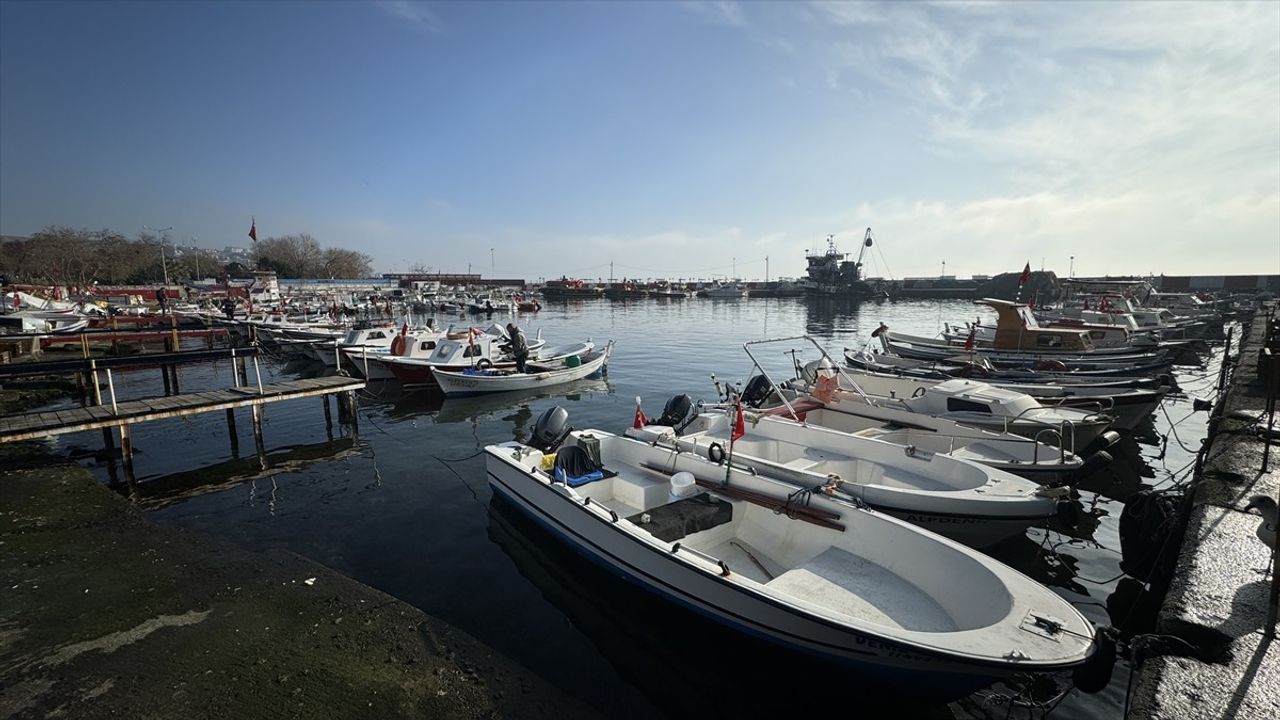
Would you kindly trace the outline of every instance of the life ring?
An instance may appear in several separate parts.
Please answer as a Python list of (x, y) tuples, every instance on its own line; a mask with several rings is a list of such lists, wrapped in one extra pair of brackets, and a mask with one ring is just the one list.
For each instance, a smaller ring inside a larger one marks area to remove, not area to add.
[(390, 353), (395, 356), (399, 356), (404, 354), (407, 344), (404, 335), (396, 335), (393, 339), (390, 348)]
[(911, 397), (914, 398), (923, 397), (926, 392), (926, 388), (922, 386), (917, 388), (912, 394)]
[(475, 367), (481, 370), (485, 370), (489, 369), (493, 367), (493, 362), (487, 358), (482, 358), (476, 362)]
[(708, 459), (717, 464), (722, 463), (725, 457), (725, 451), (722, 445), (718, 442), (714, 442), (708, 447), (707, 456), (708, 454)]

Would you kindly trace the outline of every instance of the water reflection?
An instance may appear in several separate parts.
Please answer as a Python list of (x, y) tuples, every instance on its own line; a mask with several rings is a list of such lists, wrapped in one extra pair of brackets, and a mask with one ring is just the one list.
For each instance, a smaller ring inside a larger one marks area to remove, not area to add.
[(296, 473), (319, 463), (338, 460), (360, 454), (353, 438), (339, 438), (332, 441), (282, 448), (267, 453), (265, 471), (258, 456), (232, 459), (207, 465), (200, 468), (151, 478), (132, 484), (118, 483), (110, 487), (133, 498), (145, 509), (154, 510), (206, 494), (218, 492), (248, 482), (251, 502), (257, 498), (257, 480), (271, 478), (270, 500), (275, 501), (275, 476), (279, 473)]

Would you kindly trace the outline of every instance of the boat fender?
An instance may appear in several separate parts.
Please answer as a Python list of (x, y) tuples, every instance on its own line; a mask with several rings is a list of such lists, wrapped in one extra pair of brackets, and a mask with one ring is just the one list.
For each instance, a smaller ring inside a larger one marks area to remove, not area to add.
[(1086, 447), (1082, 455), (1086, 457), (1111, 447), (1120, 440), (1120, 434), (1114, 430), (1107, 430)]
[(1058, 502), (1056, 510), (1058, 520), (1064, 528), (1075, 528), (1080, 520), (1080, 508), (1078, 504), (1070, 499)]
[(1089, 477), (1111, 463), (1114, 459), (1112, 455), (1105, 450), (1100, 450), (1089, 457), (1073, 475), (1073, 479), (1078, 481)]
[(708, 459), (717, 464), (721, 464), (725, 458), (725, 451), (722, 445), (717, 442), (712, 442), (708, 448)]
[(926, 387), (919, 387), (912, 393), (911, 397), (914, 398), (923, 397), (926, 392)]
[(404, 354), (406, 343), (405, 339), (403, 335), (396, 335), (391, 344), (390, 349), (390, 353), (395, 356), (400, 356)]
[(489, 369), (493, 367), (493, 362), (487, 358), (482, 358), (476, 363), (475, 367), (478, 369), (485, 370)]
[(1091, 657), (1073, 671), (1073, 684), (1083, 692), (1093, 694), (1105, 689), (1109, 684), (1114, 670), (1117, 654), (1117, 644), (1118, 630), (1109, 626), (1097, 627), (1094, 638), (1096, 648)]

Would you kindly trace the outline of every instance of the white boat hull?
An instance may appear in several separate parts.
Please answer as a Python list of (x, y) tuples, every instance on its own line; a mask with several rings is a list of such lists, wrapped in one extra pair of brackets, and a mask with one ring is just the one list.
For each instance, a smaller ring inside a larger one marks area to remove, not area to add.
[(590, 377), (605, 370), (612, 347), (611, 342), (603, 351), (584, 356), (581, 365), (575, 367), (535, 372), (500, 374), (470, 374), (466, 371), (453, 371), (433, 370), (436, 381), (445, 395), (450, 397), (536, 389), (563, 384)]
[[(903, 593), (904, 606), (897, 607), (883, 595), (874, 600), (911, 628), (896, 627), (892, 618), (883, 625), (813, 611), (808, 603), (771, 591), (788, 573), (760, 584), (741, 573), (751, 571), (746, 563), (716, 566), (711, 556), (679, 549), (661, 541), (602, 503), (587, 503), (577, 491), (555, 483), (512, 456), (521, 446), (512, 443), (486, 448), (488, 481), (494, 490), (587, 557), (648, 590), (724, 624), (791, 649), (843, 663), (886, 680), (925, 687), (933, 695), (958, 697), (1012, 672), (1061, 669), (1082, 663), (1091, 652), (1071, 636), (1050, 642), (1027, 629), (1024, 618), (1037, 605), (1065, 615), (1066, 626), (1086, 637), (1093, 635), (1087, 621), (1061, 599), (1007, 567), (936, 536), (877, 513), (851, 509), (841, 518), (862, 542), (896, 550), (903, 563), (951, 572), (962, 566), (973, 579), (968, 589), (975, 601), (989, 591), (1013, 604), (994, 628), (986, 625), (952, 631), (924, 628), (942, 607), (929, 601), (919, 588), (895, 585), (902, 578), (872, 560), (859, 566), (866, 575), (851, 582), (866, 582), (865, 592)], [(773, 515), (769, 509), (737, 501), (732, 508), (746, 522), (752, 512)], [(1001, 649), (981, 658), (965, 637), (989, 646), (994, 637)], [(815, 497), (814, 506), (836, 507)], [(698, 464), (686, 453), (683, 465)], [(1021, 657), (1013, 660), (1009, 652), (1017, 649)]]

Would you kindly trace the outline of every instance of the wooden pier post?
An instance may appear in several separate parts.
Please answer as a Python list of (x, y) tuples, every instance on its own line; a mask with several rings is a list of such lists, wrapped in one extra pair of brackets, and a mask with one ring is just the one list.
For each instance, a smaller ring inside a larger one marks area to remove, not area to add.
[(131, 439), (130, 426), (126, 424), (119, 425), (120, 442), (122, 461), (126, 482), (132, 486), (135, 481), (132, 458), (133, 452)]
[(170, 381), (170, 377), (167, 366), (163, 365), (160, 368), (162, 372), (162, 377), (165, 395), (168, 396), (173, 393)]
[(332, 421), (329, 397), (328, 395), (321, 396), (324, 407), (325, 421), (326, 429), (332, 430)]
[(84, 377), (84, 373), (81, 371), (76, 371), (74, 375), (77, 388), (77, 396), (80, 403), (81, 407), (87, 406), (88, 402), (87, 389)]
[(225, 410), (227, 422), (231, 448), (233, 458), (239, 458), (238, 434), (236, 425), (235, 416), (233, 409), (229, 408)]
[(96, 366), (96, 360), (90, 358), (91, 378), (93, 387), (94, 405), (102, 405), (101, 391)]
[(117, 317), (113, 315), (111, 318), (112, 342), (111, 349), (113, 355), (119, 355), (119, 345), (117, 337), (118, 324)]
[(178, 367), (177, 363), (169, 364), (169, 370), (172, 376), (171, 385), (175, 394), (181, 393), (179, 384)]
[(262, 427), (262, 416), (263, 406), (259, 404), (251, 405), (252, 420), (256, 449), (259, 457), (265, 466), (265, 446)]
[(344, 393), (348, 407), (349, 421), (351, 426), (353, 438), (358, 436), (358, 409), (356, 396), (353, 391), (348, 391)]

